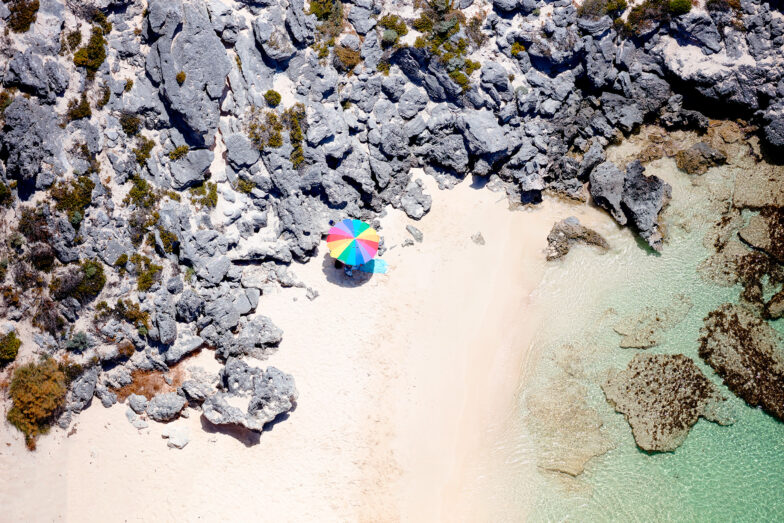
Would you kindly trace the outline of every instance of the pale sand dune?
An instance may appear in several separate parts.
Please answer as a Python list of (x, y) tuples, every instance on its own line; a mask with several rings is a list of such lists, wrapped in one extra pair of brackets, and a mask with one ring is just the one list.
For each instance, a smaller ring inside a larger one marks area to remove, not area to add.
[[(587, 225), (610, 220), (594, 209), (549, 200), (532, 210), (510, 211), (505, 195), (462, 185), (450, 191), (438, 191), (430, 179), (425, 182), (434, 199), (432, 211), (415, 225), (424, 232), (424, 243), (402, 248), (409, 220), (396, 210), (383, 219), (389, 275), (375, 275), (362, 285), (346, 280), (325, 258), (326, 248), (310, 264), (292, 267), (298, 277), (321, 294), (313, 301), (306, 300), (304, 289), (281, 289), (262, 296), (259, 311), (272, 317), (285, 333), (280, 350), (262, 365), (273, 365), (294, 375), (300, 394), (297, 410), (250, 446), (226, 434), (203, 432), (199, 412), (191, 410), (189, 418), (173, 422), (189, 426), (192, 440), (183, 450), (169, 449), (159, 435), (165, 426), (153, 423), (140, 433), (126, 421), (124, 404), (106, 410), (96, 401), (75, 420), (76, 433), (68, 438), (60, 429), (40, 439), (37, 452), (27, 452), (18, 433), (6, 423), (0, 441), (0, 467), (6, 479), (0, 483), (1, 521), (472, 521), (498, 520), (497, 513), (523, 520), (528, 499), (502, 497), (497, 492), (513, 452), (516, 465), (535, 474), (534, 458), (496, 445), (514, 413), (515, 399), (528, 363), (536, 356), (529, 346), (539, 320), (529, 297), (544, 272), (546, 236), (554, 221), (575, 214)], [(215, 369), (211, 353), (204, 351), (195, 363)], [(480, 231), (487, 244), (478, 246), (470, 238)]]

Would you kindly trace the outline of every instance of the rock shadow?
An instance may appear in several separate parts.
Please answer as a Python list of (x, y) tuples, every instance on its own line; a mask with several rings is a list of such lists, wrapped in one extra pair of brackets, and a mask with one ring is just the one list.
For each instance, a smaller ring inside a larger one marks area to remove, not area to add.
[(212, 423), (202, 414), (200, 417), (202, 428), (205, 432), (212, 434), (218, 433), (230, 436), (241, 442), (247, 447), (251, 447), (258, 444), (260, 442), (261, 434), (238, 425), (216, 425)]
[(358, 270), (353, 271), (353, 275), (349, 278), (344, 272), (344, 268), (336, 266), (335, 261), (328, 252), (323, 256), (322, 269), (328, 282), (338, 285), (342, 287), (351, 288), (362, 286), (372, 279), (373, 274), (362, 272)]

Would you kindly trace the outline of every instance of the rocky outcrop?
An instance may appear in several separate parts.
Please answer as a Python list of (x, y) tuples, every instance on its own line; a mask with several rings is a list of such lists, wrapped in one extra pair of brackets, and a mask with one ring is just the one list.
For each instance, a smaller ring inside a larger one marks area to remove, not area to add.
[(780, 420), (784, 419), (784, 344), (780, 334), (746, 307), (741, 305), (725, 304), (706, 316), (701, 333), (699, 354), (721, 377), (728, 388), (752, 406), (759, 407)]
[(673, 451), (683, 443), (690, 429), (700, 417), (722, 424), (728, 424), (733, 421), (722, 409), (721, 403), (725, 401), (714, 384), (706, 378), (693, 361), (684, 355), (648, 354), (637, 354), (629, 363), (626, 369), (613, 371), (601, 387), (609, 403), (619, 412), (624, 414), (631, 427), (636, 443), (641, 449), (649, 451)]
[(220, 390), (206, 399), (203, 405), (203, 415), (210, 422), (216, 425), (229, 425), (240, 426), (253, 431), (261, 432), (266, 424), (275, 420), (277, 416), (288, 412), (294, 408), (298, 394), (292, 377), (271, 366), (265, 370), (249, 366), (241, 360), (230, 358), (220, 373)]
[(645, 169), (638, 160), (628, 164), (624, 173), (613, 162), (605, 162), (596, 166), (590, 174), (590, 192), (597, 204), (608, 210), (615, 220), (622, 225), (631, 224), (654, 250), (661, 251), (663, 246), (663, 233), (658, 217), (671, 198), (671, 186), (657, 177), (644, 175)]
[[(621, 224), (631, 226), (657, 251), (664, 247), (660, 214), (670, 195), (669, 186), (634, 163), (622, 168), (607, 161), (605, 148), (652, 120), (669, 130), (692, 129), (706, 132), (705, 142), (735, 156), (711, 139), (717, 127), (693, 107), (728, 108), (744, 117), (764, 142), (759, 155), (774, 153), (782, 141), (782, 23), (765, 2), (750, 0), (735, 14), (699, 10), (652, 24), (634, 38), (621, 33), (609, 16), (586, 18), (569, 2), (506, 0), (490, 2), (479, 25), (468, 26), (456, 12), (435, 25), (449, 35), (450, 52), (417, 45), (389, 45), (391, 35), (380, 25), (392, 4), (363, 0), (342, 4), (344, 24), (323, 24), (302, 0), (149, 0), (42, 1), (35, 23), (23, 34), (9, 32), (3, 41), (0, 150), (0, 205), (8, 206), (11, 245), (0, 245), (0, 259), (36, 261), (53, 267), (40, 271), (42, 294), (3, 292), (1, 308), (9, 321), (28, 321), (36, 314), (39, 345), (57, 357), (69, 341), (61, 338), (78, 322), (95, 324), (95, 343), (78, 356), (89, 372), (72, 382), (71, 415), (87, 404), (90, 391), (107, 407), (118, 400), (107, 380), (121, 388), (136, 370), (166, 372), (199, 349), (213, 350), (219, 362), (269, 357), (284, 336), (264, 308), (263, 290), (271, 286), (302, 286), (287, 266), (313, 258), (330, 222), (349, 217), (372, 221), (391, 206), (417, 221), (430, 211), (432, 199), (415, 168), (448, 189), (468, 177), (503, 189), (513, 204), (536, 204), (547, 192), (585, 201), (586, 191)], [(761, 278), (748, 278), (748, 267), (772, 267), (778, 248), (769, 218), (762, 212), (740, 236), (756, 249), (751, 257), (730, 255), (716, 273), (731, 283), (742, 280), (768, 315), (777, 314), (779, 301), (763, 298)], [(758, 169), (739, 169), (732, 200), (737, 208), (784, 207), (782, 169), (761, 164)], [(99, 275), (99, 266), (107, 280), (97, 297), (69, 296), (51, 280), (73, 273)], [(220, 420), (225, 410), (209, 384), (188, 376), (178, 389), (191, 407), (206, 403)], [(553, 255), (563, 255), (573, 241), (601, 242), (582, 229), (562, 224), (551, 240)], [(681, 154), (680, 165), (696, 173), (722, 159), (699, 144)], [(287, 405), (276, 399), (265, 414), (242, 419), (254, 426)], [(462, 0), (449, 6), (461, 10), (476, 3)], [(410, 25), (424, 7), (418, 5), (405, 22)], [(147, 421), (131, 409), (135, 425)]]
[(579, 220), (574, 217), (569, 217), (554, 224), (547, 238), (548, 244), (546, 255), (548, 260), (553, 260), (558, 259), (566, 255), (575, 243), (582, 243), (599, 247), (603, 251), (609, 250), (609, 245), (606, 241), (599, 233), (580, 224)]

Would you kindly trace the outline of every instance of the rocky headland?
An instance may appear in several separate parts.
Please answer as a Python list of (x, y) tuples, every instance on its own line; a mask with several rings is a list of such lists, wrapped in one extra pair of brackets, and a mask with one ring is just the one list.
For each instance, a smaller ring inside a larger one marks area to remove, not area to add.
[[(11, 381), (9, 417), (32, 445), (53, 421), (64, 427), (96, 397), (107, 408), (118, 401), (118, 390), (141, 392), (137, 377), (154, 375), (160, 387), (145, 388), (130, 406), (136, 416), (168, 422), (189, 408), (199, 408), (208, 421), (258, 430), (292, 408), (298, 396), (292, 378), (277, 369), (250, 367), (244, 358), (262, 360), (274, 351), (284, 335), (258, 306), (265, 287), (302, 285), (287, 268), (312, 257), (331, 221), (353, 216), (372, 222), (389, 205), (417, 220), (427, 213), (432, 201), (410, 171), (418, 166), (447, 188), (469, 175), (496, 180), (516, 203), (536, 203), (547, 193), (593, 200), (657, 251), (667, 247), (659, 215), (671, 196), (671, 188), (636, 160), (622, 166), (606, 160), (605, 148), (654, 120), (668, 130), (710, 131), (710, 116), (745, 114), (756, 129), (766, 152), (784, 148), (784, 18), (776, 5), (754, 0), (737, 3), (712, 0), (694, 7), (649, 0), (631, 7), (614, 3), (529, 0), (394, 2), (303, 0), (9, 0), (0, 4), (4, 30), (0, 43), (2, 131), (0, 138), (0, 204), (3, 208), (1, 360)], [(207, 349), (226, 365), (219, 375), (172, 382), (171, 375), (182, 358)], [(704, 147), (683, 154), (684, 169), (697, 171), (722, 159)], [(769, 178), (758, 188), (782, 203), (780, 179)], [(777, 252), (777, 240), (762, 244), (750, 230), (745, 238), (766, 252)], [(758, 191), (735, 194), (757, 208)], [(31, 408), (46, 393), (45, 409)]]

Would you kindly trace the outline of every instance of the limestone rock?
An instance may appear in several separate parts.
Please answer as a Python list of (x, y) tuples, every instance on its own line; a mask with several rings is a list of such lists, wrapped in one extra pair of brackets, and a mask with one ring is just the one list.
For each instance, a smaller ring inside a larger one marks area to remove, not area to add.
[(699, 142), (685, 150), (679, 151), (676, 155), (676, 163), (679, 168), (685, 171), (689, 174), (703, 174), (710, 168), (726, 163), (726, 158), (724, 154), (714, 149), (704, 142)]
[(721, 377), (728, 388), (752, 406), (759, 407), (780, 420), (784, 419), (784, 341), (779, 333), (758, 317), (748, 308), (741, 305), (725, 304), (706, 316), (701, 334), (699, 354)]
[(635, 355), (625, 370), (614, 370), (602, 386), (605, 396), (615, 410), (624, 414), (631, 427), (636, 443), (641, 449), (649, 451), (673, 451), (682, 444), (691, 428), (700, 417), (722, 424), (728, 424), (733, 421), (721, 411), (719, 404), (725, 401), (714, 384), (706, 378), (693, 361), (684, 355), (652, 354), (643, 353)]
[(565, 256), (569, 251), (573, 244), (581, 242), (590, 245), (594, 245), (605, 251), (609, 249), (609, 245), (603, 237), (595, 231), (580, 224), (579, 220), (574, 217), (569, 217), (554, 224), (547, 238), (548, 246), (546, 255), (548, 260), (554, 260)]

